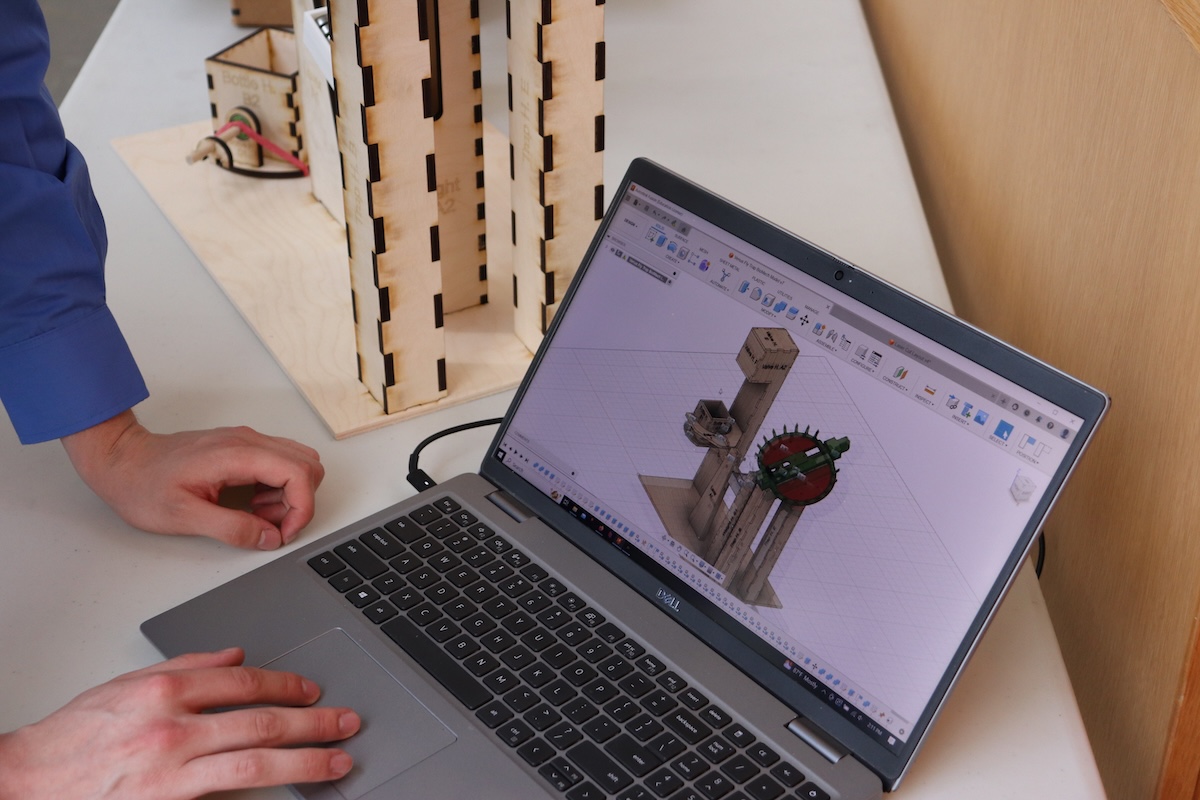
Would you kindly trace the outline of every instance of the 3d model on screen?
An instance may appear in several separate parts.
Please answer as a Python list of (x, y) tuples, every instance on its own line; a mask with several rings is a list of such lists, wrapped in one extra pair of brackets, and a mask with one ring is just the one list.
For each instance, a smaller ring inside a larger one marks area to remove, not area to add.
[[(780, 603), (768, 580), (805, 507), (828, 497), (837, 480), (835, 462), (851, 447), (848, 437), (819, 439), (819, 432), (798, 428), (764, 436), (754, 456), (754, 470), (741, 469), (755, 444), (758, 432), (799, 353), (788, 332), (781, 328), (753, 328), (736, 358), (745, 378), (731, 406), (716, 400), (699, 400), (694, 410), (685, 414), (684, 433), (690, 442), (708, 450), (693, 479), (638, 476), (669, 534), (710, 565), (723, 586), (746, 603), (779, 607)], [(773, 506), (775, 510), (762, 535), (758, 535)], [(732, 502), (725, 501), (732, 490)]]

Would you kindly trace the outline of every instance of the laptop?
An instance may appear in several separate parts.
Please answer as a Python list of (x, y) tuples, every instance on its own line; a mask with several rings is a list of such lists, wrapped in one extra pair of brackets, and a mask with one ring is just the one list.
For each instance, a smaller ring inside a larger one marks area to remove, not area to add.
[(631, 164), (477, 474), (456, 476), (145, 622), (141, 630), (167, 656), (240, 644), (251, 664), (300, 672), (320, 682), (324, 702), (357, 708), (365, 725), (346, 745), (357, 764), (338, 782), (291, 787), (296, 796), (317, 800), (423, 798), (777, 798), (868, 800), (898, 787), (1110, 402), (1105, 395), (647, 160)]

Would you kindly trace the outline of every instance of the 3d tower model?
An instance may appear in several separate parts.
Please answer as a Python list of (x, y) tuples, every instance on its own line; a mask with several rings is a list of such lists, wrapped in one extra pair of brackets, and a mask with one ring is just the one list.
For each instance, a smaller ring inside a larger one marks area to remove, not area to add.
[(603, 214), (603, 161), (604, 139), (603, 90), (605, 59), (603, 0), (507, 0), (512, 218), (514, 331), (529, 350), (536, 350)]
[[(837, 480), (835, 462), (850, 446), (845, 437), (820, 441), (818, 432), (785, 431), (766, 437), (756, 453), (757, 470), (741, 471), (762, 424), (799, 353), (787, 330), (779, 328), (756, 328), (751, 330), (736, 360), (746, 377), (730, 407), (716, 400), (699, 400), (694, 411), (686, 413), (684, 431), (690, 442), (708, 451), (692, 480), (640, 476), (643, 484), (670, 535), (706, 562), (722, 577), (722, 585), (745, 602), (757, 605), (780, 605), (768, 580), (805, 507), (826, 498)], [(775, 512), (759, 539), (759, 531), (778, 500)], [(732, 504), (724, 498), (733, 490)]]

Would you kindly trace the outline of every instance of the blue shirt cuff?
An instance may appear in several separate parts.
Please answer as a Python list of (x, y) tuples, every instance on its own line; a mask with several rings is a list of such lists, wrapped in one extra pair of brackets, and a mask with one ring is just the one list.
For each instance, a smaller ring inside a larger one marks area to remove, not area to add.
[(106, 305), (72, 324), (0, 349), (0, 397), (22, 444), (29, 444), (63, 437), (101, 423), (134, 406), (148, 396), (147, 388), (125, 340)]

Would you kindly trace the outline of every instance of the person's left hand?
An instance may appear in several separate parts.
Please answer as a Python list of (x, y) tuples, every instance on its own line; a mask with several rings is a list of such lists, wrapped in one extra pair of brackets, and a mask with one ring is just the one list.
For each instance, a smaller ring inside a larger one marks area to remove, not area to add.
[[(289, 439), (267, 436), (245, 427), (166, 434), (151, 433), (138, 422), (130, 410), (105, 422), (61, 439), (77, 472), (94, 492), (130, 524), (153, 533), (208, 536), (242, 548), (270, 550), (290, 542), (313, 517), (315, 492), (325, 473), (316, 450)], [(258, 486), (247, 511), (223, 507), (216, 502), (225, 487)]]

